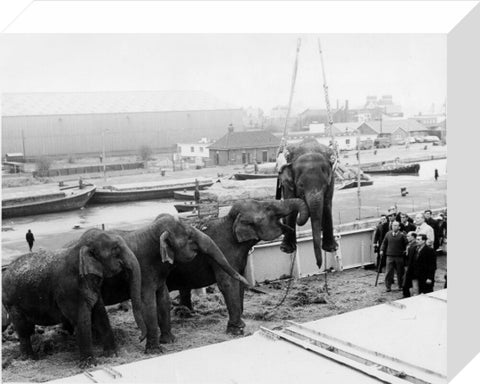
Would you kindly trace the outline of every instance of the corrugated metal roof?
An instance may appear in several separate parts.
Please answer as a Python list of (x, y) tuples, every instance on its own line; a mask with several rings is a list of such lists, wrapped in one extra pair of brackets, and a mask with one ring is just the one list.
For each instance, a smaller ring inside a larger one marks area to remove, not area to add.
[(174, 111), (205, 110), (237, 109), (239, 108), (218, 99), (212, 95), (202, 91), (128, 91), (124, 92), (94, 92), (50, 93), (6, 93), (2, 95), (2, 116), (11, 116), (75, 114), (120, 113)]
[(280, 139), (276, 137), (268, 131), (260, 130), (255, 131), (229, 132), (210, 146), (209, 149), (218, 150), (236, 149), (247, 148), (274, 147), (280, 145)]

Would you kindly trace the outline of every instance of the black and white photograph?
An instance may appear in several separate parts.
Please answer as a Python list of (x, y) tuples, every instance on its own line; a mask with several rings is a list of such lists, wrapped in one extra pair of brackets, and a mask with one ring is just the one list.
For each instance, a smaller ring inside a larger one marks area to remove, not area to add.
[(329, 383), (447, 383), (447, 145), (447, 35), (438, 33), (297, 33), (27, 34), (1, 36), (2, 260), (2, 381), (7, 382), (189, 382), (283, 383), (321, 381)]

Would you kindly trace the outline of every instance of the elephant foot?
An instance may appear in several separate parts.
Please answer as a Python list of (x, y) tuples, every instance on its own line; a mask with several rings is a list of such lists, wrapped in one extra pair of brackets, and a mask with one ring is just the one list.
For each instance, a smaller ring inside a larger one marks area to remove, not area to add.
[(164, 352), (162, 347), (158, 344), (156, 345), (150, 345), (152, 346), (147, 345), (145, 349), (145, 354), (160, 354)]
[(102, 357), (109, 357), (118, 356), (118, 353), (117, 348), (113, 347), (108, 347), (103, 349)]
[(322, 249), (328, 252), (334, 252), (338, 250), (338, 243), (334, 240), (330, 241), (324, 241), (322, 245)]
[(173, 313), (177, 316), (181, 318), (189, 318), (193, 317), (193, 310), (184, 305), (180, 305), (175, 308), (174, 307)]
[(82, 358), (78, 365), (80, 369), (87, 369), (93, 366), (95, 366), (97, 365), (97, 361), (93, 356), (89, 356), (85, 358)]
[(280, 246), (280, 250), (285, 253), (289, 254), (294, 252), (296, 249), (296, 244), (289, 242), (284, 239), (281, 244)]
[(229, 334), (236, 336), (240, 336), (244, 335), (244, 332), (245, 324), (241, 319), (239, 325), (235, 325), (229, 324), (228, 323), (226, 333)]
[(167, 344), (174, 343), (175, 341), (175, 336), (171, 333), (162, 333), (160, 337), (160, 343), (163, 344)]

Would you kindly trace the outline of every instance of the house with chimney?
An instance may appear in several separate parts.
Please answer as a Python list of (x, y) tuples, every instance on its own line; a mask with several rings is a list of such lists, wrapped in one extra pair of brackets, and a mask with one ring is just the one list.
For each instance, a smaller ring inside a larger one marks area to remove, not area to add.
[(209, 146), (210, 163), (214, 165), (223, 165), (246, 164), (255, 162), (259, 163), (275, 161), (278, 148), (280, 143), (280, 139), (269, 132), (264, 130), (256, 130), (236, 131), (231, 123), (227, 133)]

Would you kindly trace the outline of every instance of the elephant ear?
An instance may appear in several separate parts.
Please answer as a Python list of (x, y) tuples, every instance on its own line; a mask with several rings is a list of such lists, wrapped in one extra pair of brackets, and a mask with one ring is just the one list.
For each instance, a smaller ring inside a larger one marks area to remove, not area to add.
[(101, 278), (103, 278), (103, 265), (97, 260), (92, 255), (88, 246), (82, 246), (79, 252), (79, 272), (80, 276), (84, 278), (89, 274), (92, 274)]
[(242, 222), (242, 215), (238, 213), (237, 217), (234, 222), (233, 227), (235, 235), (238, 241), (239, 242), (243, 242), (251, 240), (259, 240), (259, 239), (256, 232), (252, 226), (244, 222)]
[(169, 245), (168, 247), (167, 240), (169, 236), (169, 231), (165, 231), (161, 234), (160, 239), (160, 250), (162, 264), (163, 263), (167, 262), (173, 265), (174, 261), (169, 255), (168, 252)]

